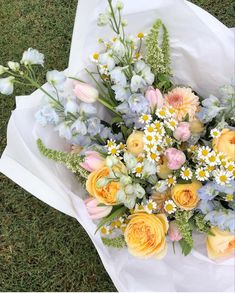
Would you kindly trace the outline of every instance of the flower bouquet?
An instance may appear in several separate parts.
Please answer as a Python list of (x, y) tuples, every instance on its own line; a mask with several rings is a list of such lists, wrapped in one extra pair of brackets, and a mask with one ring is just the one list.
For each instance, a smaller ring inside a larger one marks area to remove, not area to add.
[(97, 225), (96, 233), (99, 233), (104, 245), (118, 249), (128, 249), (129, 253), (139, 258), (151, 258), (162, 259), (166, 254), (171, 242), (174, 250), (175, 241), (179, 243), (183, 254), (188, 255), (194, 247), (193, 233), (196, 231), (207, 234), (205, 245), (211, 260), (223, 260), (233, 256), (235, 244), (235, 225), (234, 202), (235, 150), (234, 87), (226, 84), (221, 88), (219, 98), (213, 95), (202, 96), (186, 84), (175, 84), (171, 69), (169, 37), (167, 28), (161, 20), (157, 18), (148, 33), (138, 32), (133, 36), (126, 33), (127, 21), (122, 17), (123, 3), (109, 0), (107, 10), (98, 17), (98, 26), (110, 26), (114, 35), (110, 40), (98, 39), (100, 50), (94, 52), (89, 56), (91, 63), (85, 68), (86, 77), (82, 78), (54, 70), (47, 72), (46, 77), (49, 86), (43, 87), (39, 84), (34, 67), (44, 64), (44, 55), (31, 48), (24, 52), (21, 62), (8, 62), (7, 66), (0, 66), (0, 92), (7, 95), (12, 94), (15, 85), (19, 83), (36, 87), (44, 93), (44, 100), (35, 114), (36, 121), (44, 127), (53, 128), (59, 136), (69, 143), (70, 148), (65, 151), (48, 148), (45, 141), (38, 139), (37, 146), (43, 156), (64, 165), (75, 174), (76, 180), (87, 190), (87, 197), (84, 201), (89, 216)]

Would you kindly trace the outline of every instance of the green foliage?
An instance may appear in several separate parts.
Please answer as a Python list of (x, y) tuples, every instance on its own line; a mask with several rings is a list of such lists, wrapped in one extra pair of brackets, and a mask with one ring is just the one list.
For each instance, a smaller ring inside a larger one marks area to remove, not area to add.
[(113, 208), (110, 214), (106, 217), (102, 219), (99, 223), (95, 232), (96, 233), (100, 228), (106, 224), (111, 222), (113, 219), (118, 218), (122, 215), (123, 215), (126, 209), (124, 206), (119, 206), (121, 205), (114, 207)]
[(175, 214), (175, 216), (176, 224), (183, 238), (182, 239), (180, 242), (181, 248), (182, 248), (182, 252), (185, 256), (186, 255), (190, 252), (193, 247), (193, 241), (192, 234), (193, 226), (190, 222), (191, 217), (192, 219), (193, 213), (192, 211), (177, 211)]
[(197, 214), (193, 217), (195, 228), (200, 232), (202, 232), (208, 234), (210, 232), (210, 228), (211, 228), (209, 224), (209, 222), (205, 221), (204, 218), (205, 216), (202, 214)]
[[(147, 63), (151, 66), (151, 69), (154, 74), (156, 78), (155, 82), (159, 88), (170, 87), (171, 85), (168, 77), (170, 73), (170, 62), (169, 41), (169, 37), (168, 32), (165, 26), (159, 18), (154, 24), (149, 33), (146, 39), (146, 59)], [(160, 33), (162, 29), (162, 41), (160, 45)]]
[(101, 238), (104, 245), (108, 246), (109, 247), (117, 248), (121, 249), (119, 248), (124, 248), (126, 245), (126, 243), (124, 239), (123, 235), (119, 235), (119, 236), (113, 238), (109, 238), (103, 237)]
[(46, 148), (41, 139), (38, 139), (37, 142), (38, 147), (41, 153), (46, 157), (59, 163), (63, 164), (80, 178), (83, 179), (87, 179), (89, 173), (80, 166), (80, 163), (83, 162), (83, 157), (77, 154), (73, 154), (65, 152), (54, 150), (47, 148)]

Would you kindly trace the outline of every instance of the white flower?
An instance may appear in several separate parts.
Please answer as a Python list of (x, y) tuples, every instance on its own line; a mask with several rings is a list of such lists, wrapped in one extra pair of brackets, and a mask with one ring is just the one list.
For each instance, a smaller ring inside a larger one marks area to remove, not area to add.
[(177, 181), (176, 180), (176, 176), (169, 175), (167, 179), (166, 180), (168, 186), (170, 187), (175, 185)]
[(0, 66), (0, 75), (1, 75), (9, 70), (10, 69), (1, 65)]
[(64, 123), (60, 123), (59, 125), (55, 127), (56, 128), (54, 129), (59, 131), (59, 136), (62, 137), (66, 138), (67, 140), (71, 140), (72, 136), (72, 133), (70, 127)]
[(8, 67), (13, 71), (18, 71), (20, 68), (20, 64), (17, 62), (9, 61), (8, 63)]
[(128, 169), (134, 169), (137, 164), (137, 160), (135, 156), (133, 154), (126, 152), (124, 154), (124, 159), (125, 165), (126, 165)]
[(90, 56), (90, 60), (95, 63), (98, 63), (99, 59), (99, 55), (100, 57), (99, 53), (96, 52), (94, 53)]
[(222, 170), (218, 170), (214, 171), (214, 174), (213, 174), (217, 183), (221, 185), (225, 185), (230, 182), (231, 178), (231, 174), (229, 172)]
[(173, 130), (171, 131), (175, 130), (176, 126), (177, 128), (178, 123), (176, 119), (172, 118), (167, 121), (165, 123), (169, 129)]
[(99, 26), (104, 26), (108, 24), (109, 20), (109, 15), (107, 14), (102, 14), (104, 13), (100, 14), (99, 14), (97, 22), (98, 27)]
[(208, 156), (211, 151), (211, 150), (207, 145), (206, 147), (204, 146), (198, 149), (198, 157), (199, 159), (202, 158), (204, 159), (208, 157)]
[(108, 226), (103, 226), (100, 228), (100, 232), (105, 235), (108, 235), (112, 233), (112, 229)]
[(220, 163), (220, 161), (218, 157), (214, 151), (213, 151), (212, 152), (211, 151), (205, 160), (206, 162), (209, 166), (215, 166)]
[(143, 164), (142, 163), (138, 163), (135, 168), (134, 168), (132, 172), (134, 173), (136, 177), (141, 177), (143, 170)]
[(144, 205), (142, 204), (136, 204), (134, 210), (134, 212), (142, 212), (146, 209), (144, 209)]
[(158, 151), (154, 150), (156, 151), (153, 150), (149, 152), (148, 151), (147, 157), (149, 161), (154, 162), (158, 162), (160, 159), (160, 155), (159, 157)]
[(134, 75), (131, 79), (131, 90), (132, 92), (136, 92), (140, 89), (141, 89), (145, 86), (146, 86), (145, 80), (140, 76), (138, 75)]
[(116, 7), (118, 10), (122, 10), (124, 6), (122, 2), (121, 1), (117, 1), (116, 6)]
[(216, 128), (215, 128), (211, 130), (210, 133), (211, 137), (216, 138), (218, 138), (220, 136), (221, 132), (221, 131)]
[(106, 65), (108, 70), (111, 71), (115, 68), (115, 61), (112, 55), (112, 52), (108, 51), (108, 52), (101, 54), (100, 53), (99, 61), (101, 65)]
[(110, 76), (112, 81), (116, 84), (123, 86), (126, 86), (127, 82), (126, 77), (121, 67), (116, 67), (115, 69), (110, 72)]
[(155, 131), (155, 127), (154, 124), (149, 124), (145, 126), (145, 134), (151, 133), (155, 133), (156, 129)]
[(199, 168), (196, 170), (196, 174), (195, 172), (197, 180), (201, 181), (205, 181), (208, 180), (209, 176), (209, 172), (206, 170), (202, 168)]
[(155, 202), (151, 199), (149, 200), (148, 200), (144, 207), (144, 209), (147, 213), (151, 214), (156, 208), (157, 206), (156, 202)]
[(72, 99), (67, 99), (67, 101), (65, 105), (65, 113), (67, 116), (68, 112), (69, 112), (73, 114), (75, 114), (77, 111), (78, 110), (78, 106), (76, 102)]
[(156, 114), (158, 118), (165, 119), (167, 116), (167, 111), (163, 108), (158, 109), (156, 110)]
[(13, 85), (14, 81), (15, 78), (11, 76), (10, 77), (2, 78), (0, 80), (0, 93), (6, 95), (11, 95), (13, 93), (14, 87)]
[(190, 168), (182, 167), (181, 170), (180, 174), (183, 179), (187, 180), (191, 179), (193, 174), (192, 173), (192, 172)]
[(66, 81), (66, 77), (63, 72), (60, 72), (56, 70), (51, 70), (53, 71), (48, 71), (46, 75), (46, 78), (48, 82), (49, 83), (53, 86), (59, 88), (59, 89), (63, 87), (64, 82)]
[(36, 64), (44, 66), (44, 55), (37, 50), (35, 49), (29, 48), (28, 50), (24, 52), (21, 61), (21, 63), (25, 65), (32, 65)]
[(229, 201), (233, 201), (234, 197), (234, 195), (232, 194), (228, 194), (225, 196), (225, 200), (229, 202)]
[(233, 173), (235, 169), (235, 163), (232, 161), (227, 161), (226, 163), (226, 167), (225, 165), (226, 170), (232, 174), (233, 174)]
[(152, 116), (149, 114), (142, 114), (139, 119), (140, 122), (144, 124), (150, 123), (152, 119)]
[(172, 214), (175, 213), (176, 209), (176, 207), (175, 203), (171, 200), (166, 200), (168, 201), (165, 201), (164, 205), (164, 209), (168, 214)]
[(112, 50), (115, 55), (116, 56), (120, 58), (122, 58), (125, 54), (125, 48), (123, 44), (120, 40), (117, 39), (114, 43), (112, 47)]

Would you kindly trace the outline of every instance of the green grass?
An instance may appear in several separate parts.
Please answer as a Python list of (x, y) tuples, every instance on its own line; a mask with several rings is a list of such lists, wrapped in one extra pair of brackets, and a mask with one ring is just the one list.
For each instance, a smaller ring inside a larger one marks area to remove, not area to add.
[[(115, 291), (116, 289), (105, 271), (96, 251), (84, 230), (75, 220), (51, 208), (23, 190), (0, 173), (0, 291)], [(46, 55), (46, 70), (54, 68), (61, 70), (67, 67), (72, 32), (77, 0), (0, 0), (0, 64), (4, 64), (9, 60), (19, 60), (23, 50), (32, 47), (39, 49)], [(234, 1), (228, 0), (194, 0), (193, 2), (206, 9), (228, 26), (235, 26), (234, 11)], [(6, 142), (6, 131), (7, 123), (14, 105), (14, 98), (0, 96), (0, 154), (4, 149)], [(19, 88), (16, 93), (17, 95), (26, 93), (24, 88)]]

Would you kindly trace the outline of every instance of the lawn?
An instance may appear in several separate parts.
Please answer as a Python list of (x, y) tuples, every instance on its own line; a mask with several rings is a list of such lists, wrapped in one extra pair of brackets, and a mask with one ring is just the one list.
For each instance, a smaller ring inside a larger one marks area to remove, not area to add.
[[(96, 251), (84, 230), (75, 220), (51, 208), (23, 190), (0, 173), (0, 291), (112, 291), (116, 290), (104, 268)], [(8, 60), (18, 60), (24, 50), (30, 47), (36, 48), (46, 55), (46, 70), (54, 68), (61, 70), (67, 67), (73, 24), (78, 0), (0, 0), (0, 64), (5, 65)], [(235, 2), (231, 0), (194, 0), (193, 2), (204, 8), (218, 18), (229, 27), (235, 26), (234, 10)], [(14, 97), (4, 97), (0, 95), (0, 155), (6, 144), (6, 131), (7, 123), (14, 105)], [(24, 88), (19, 88), (16, 93), (17, 95), (26, 93)]]

